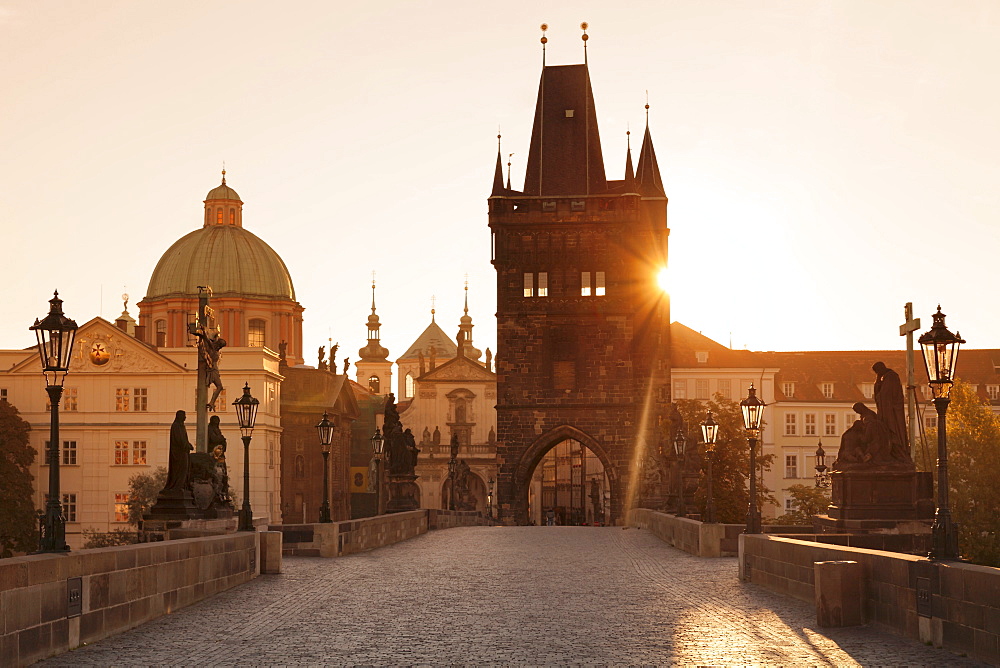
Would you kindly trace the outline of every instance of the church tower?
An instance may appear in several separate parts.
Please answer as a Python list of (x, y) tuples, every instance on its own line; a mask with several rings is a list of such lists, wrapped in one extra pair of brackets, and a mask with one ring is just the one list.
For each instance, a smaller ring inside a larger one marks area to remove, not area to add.
[(598, 456), (610, 483), (611, 522), (621, 518), (637, 494), (639, 463), (658, 447), (669, 402), (669, 301), (656, 282), (667, 261), (667, 201), (647, 124), (636, 170), (627, 147), (624, 180), (607, 180), (587, 64), (542, 66), (523, 191), (516, 191), (504, 184), (499, 148), (492, 193), (488, 200), (494, 265), (497, 272), (498, 347), (495, 366), (498, 378), (497, 421), (498, 503), (503, 522), (526, 523), (531, 479), (544, 455), (564, 440), (577, 441)]
[(371, 313), (368, 317), (367, 324), (368, 333), (366, 345), (359, 350), (359, 360), (355, 364), (357, 375), (357, 382), (375, 394), (384, 396), (391, 392), (392, 364), (388, 359), (389, 351), (380, 344), (380, 320), (376, 313), (375, 296), (375, 281), (372, 280), (372, 298)]

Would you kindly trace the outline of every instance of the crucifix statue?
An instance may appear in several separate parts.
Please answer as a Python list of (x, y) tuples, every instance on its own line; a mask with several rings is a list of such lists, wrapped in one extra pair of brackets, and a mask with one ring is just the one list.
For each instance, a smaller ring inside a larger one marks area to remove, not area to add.
[[(197, 412), (196, 435), (196, 452), (208, 452), (208, 412), (216, 410), (215, 403), (224, 388), (221, 379), (219, 368), (222, 348), (226, 346), (226, 341), (222, 338), (214, 314), (214, 310), (208, 305), (212, 291), (210, 287), (198, 285), (199, 293), (198, 311), (194, 322), (189, 323), (189, 333), (198, 338), (198, 372), (196, 406)], [(208, 389), (214, 386), (212, 397), (208, 399)]]
[(913, 333), (920, 329), (920, 318), (913, 318), (912, 302), (907, 302), (904, 307), (904, 322), (899, 329), (900, 336), (905, 336), (907, 344), (906, 362), (907, 370), (907, 383), (906, 387), (907, 403), (907, 415), (911, 459), (916, 460), (916, 445), (918, 436), (917, 432), (916, 391), (914, 372), (914, 356)]

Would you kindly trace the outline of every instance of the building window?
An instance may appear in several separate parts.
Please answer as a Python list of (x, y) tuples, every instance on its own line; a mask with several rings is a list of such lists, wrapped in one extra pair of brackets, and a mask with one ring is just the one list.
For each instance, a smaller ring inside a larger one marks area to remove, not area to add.
[(791, 436), (797, 435), (797, 415), (793, 413), (786, 413), (784, 420), (784, 434)]
[(132, 446), (132, 464), (137, 465), (146, 465), (147, 463), (146, 457), (147, 447), (146, 441), (133, 441)]
[(856, 422), (858, 418), (857, 414), (853, 412), (850, 412), (845, 415), (845, 428), (850, 428)]
[(924, 415), (924, 423), (925, 429), (932, 430), (937, 429), (937, 415), (933, 413), (928, 413)]
[(116, 388), (116, 406), (115, 408), (116, 412), (128, 412), (130, 409), (130, 392), (129, 388)]
[(62, 441), (62, 465), (77, 465), (77, 442), (73, 440)]
[(157, 346), (166, 346), (166, 320), (160, 319), (155, 321), (154, 326), (155, 337), (153, 343)]
[(796, 504), (793, 498), (786, 498), (784, 501), (785, 512), (788, 513), (793, 512), (796, 508)]
[(148, 408), (148, 392), (147, 388), (133, 388), (133, 409), (137, 412), (147, 412)]
[(806, 413), (804, 417), (804, 435), (810, 436), (811, 435), (817, 435), (817, 418), (816, 414), (810, 413)]
[(707, 364), (709, 357), (709, 353), (706, 351), (696, 351), (695, 354), (696, 362), (699, 364)]
[(368, 388), (372, 393), (377, 394), (380, 392), (380, 380), (378, 376), (373, 375), (368, 378)]
[(673, 383), (673, 398), (674, 400), (687, 398), (687, 380), (675, 380)]
[(798, 478), (797, 455), (785, 455), (785, 478)]
[(826, 413), (824, 416), (824, 436), (836, 436), (836, 413)]
[(265, 342), (266, 324), (264, 320), (260, 319), (253, 319), (249, 321), (248, 328), (248, 347), (265, 347)]
[(128, 492), (124, 493), (116, 493), (115, 496), (114, 521), (120, 523), (128, 522), (129, 509), (128, 508)]
[(548, 297), (547, 272), (538, 272), (538, 281), (537, 296), (542, 297)]
[(570, 205), (571, 211), (576, 212), (581, 212), (586, 210), (586, 200), (571, 200)]
[(987, 385), (986, 388), (987, 395), (990, 400), (995, 400), (1000, 399), (1000, 385)]
[(590, 272), (581, 272), (581, 296), (591, 296), (592, 292), (591, 280), (591, 276)]
[(862, 393), (865, 398), (869, 399), (873, 398), (874, 394), (874, 383), (868, 382), (863, 382), (861, 386)]
[(534, 287), (533, 277), (533, 273), (523, 273), (523, 297), (530, 297), (534, 296), (534, 292), (533, 285)]
[(695, 399), (709, 399), (709, 383), (708, 379), (695, 379)]
[(555, 212), (557, 209), (557, 201), (542, 201), (542, 212)]
[(215, 408), (215, 412), (226, 412), (229, 404), (227, 400), (227, 389), (222, 389), (216, 401)]
[(8, 402), (8, 389), (6, 388), (0, 388), (0, 401)]
[(114, 465), (127, 465), (129, 462), (129, 445), (128, 441), (119, 441), (115, 440), (115, 448)]
[(732, 399), (732, 384), (730, 379), (720, 379), (717, 383), (718, 393), (722, 395), (725, 399)]
[(821, 391), (824, 397), (825, 398), (829, 399), (833, 398), (834, 394), (834, 383), (821, 383)]
[(66, 387), (64, 390), (62, 405), (63, 410), (68, 411), (78, 411), (78, 388), (74, 387)]
[(222, 208), (218, 208), (217, 211), (216, 221), (218, 225), (222, 225), (223, 223), (223, 212)]
[(236, 221), (236, 217), (235, 210), (234, 208), (230, 208), (230, 212), (229, 223), (231, 225), (235, 225)]
[(794, 398), (795, 392), (795, 382), (782, 382), (782, 391), (786, 398), (790, 399)]
[(599, 271), (595, 273), (595, 296), (606, 296), (606, 291), (605, 272)]
[(536, 274), (530, 273), (523, 273), (523, 297), (548, 297), (547, 272), (540, 272)]
[(62, 502), (63, 514), (66, 522), (77, 522), (77, 493), (64, 493), (62, 496)]
[(404, 398), (412, 398), (414, 395), (414, 379), (411, 373), (407, 373), (404, 379), (404, 393), (403, 391)]

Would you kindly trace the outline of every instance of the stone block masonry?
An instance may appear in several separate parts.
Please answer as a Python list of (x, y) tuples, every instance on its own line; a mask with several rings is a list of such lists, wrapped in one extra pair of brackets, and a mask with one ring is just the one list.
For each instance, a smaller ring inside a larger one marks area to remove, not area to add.
[(66, 554), (29, 555), (0, 561), (0, 666), (22, 666), (129, 629), (243, 583), (259, 574), (258, 533), (238, 533), (227, 535), (77, 551)]
[(996, 665), (1000, 665), (1000, 569), (957, 562), (934, 562), (919, 556), (842, 546), (820, 544), (805, 540), (759, 535), (741, 535), (739, 565), (741, 579), (763, 586), (773, 591), (811, 602), (815, 600), (817, 562), (838, 561), (853, 561), (858, 563), (863, 574), (863, 616), (866, 623)]

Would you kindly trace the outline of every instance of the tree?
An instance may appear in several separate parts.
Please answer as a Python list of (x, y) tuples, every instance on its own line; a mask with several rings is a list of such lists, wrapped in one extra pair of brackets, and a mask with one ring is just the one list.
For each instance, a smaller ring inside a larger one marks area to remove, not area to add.
[[(1000, 475), (1000, 417), (979, 397), (971, 386), (958, 380), (951, 391), (951, 400), (947, 415), (947, 442), (948, 452), (949, 502), (954, 521), (959, 524), (959, 545), (962, 556), (974, 563), (991, 566), (1000, 566), (1000, 516), (996, 513), (1000, 503), (1000, 487), (996, 484)], [(934, 429), (927, 433), (928, 450), (936, 453), (937, 434)]]
[(147, 513), (155, 503), (158, 495), (165, 485), (167, 477), (167, 469), (161, 466), (156, 468), (152, 473), (139, 473), (130, 478), (129, 483), (128, 512), (128, 523), (134, 526), (139, 526), (143, 514)]
[(793, 508), (790, 512), (776, 518), (768, 523), (782, 525), (812, 525), (812, 516), (825, 512), (829, 506), (830, 498), (826, 489), (808, 485), (797, 484), (785, 489), (794, 502)]
[(20, 417), (18, 410), (6, 400), (0, 400), (0, 558), (12, 557), (15, 552), (26, 552), (36, 548), (38, 543), (38, 521), (33, 502), (33, 476), (29, 472), (37, 453), (29, 444), (30, 425)]
[[(738, 402), (724, 398), (721, 394), (716, 394), (714, 399), (703, 402), (698, 400), (677, 400), (676, 404), (689, 439), (701, 441), (700, 425), (704, 420), (708, 410), (712, 410), (715, 421), (720, 425), (713, 459), (713, 495), (716, 511), (716, 520), (721, 523), (745, 523), (749, 502), (748, 472), (749, 468), (749, 449), (743, 424), (742, 412)], [(764, 486), (761, 480), (761, 472), (769, 469), (774, 456), (757, 453), (758, 479), (757, 492), (759, 504), (776, 502), (769, 489)], [(707, 474), (707, 457), (702, 443), (697, 451), (701, 461), (702, 481), (694, 498), (699, 507), (704, 509), (706, 502), (706, 488), (704, 481)]]

